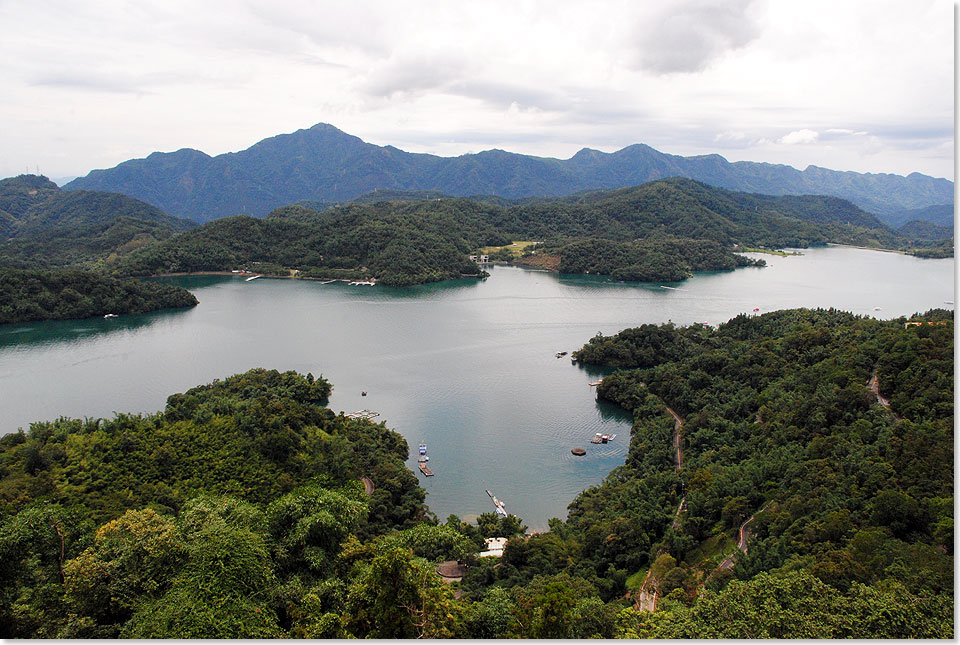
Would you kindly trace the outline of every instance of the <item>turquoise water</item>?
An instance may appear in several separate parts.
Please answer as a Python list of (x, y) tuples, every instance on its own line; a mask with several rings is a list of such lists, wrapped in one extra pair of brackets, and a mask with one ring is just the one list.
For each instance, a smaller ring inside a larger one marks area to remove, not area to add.
[[(376, 410), (381, 420), (404, 435), (414, 452), (421, 441), (427, 444), (435, 477), (422, 479), (430, 508), (442, 518), (453, 512), (466, 519), (494, 509), (483, 489), (490, 489), (533, 529), (544, 529), (550, 517), (565, 517), (567, 504), (584, 488), (600, 482), (613, 467), (623, 463), (628, 443), (629, 417), (612, 405), (598, 403), (589, 383), (600, 375), (555, 357), (556, 352), (576, 350), (598, 331), (608, 335), (643, 322), (720, 323), (741, 312), (803, 306), (832, 306), (885, 319), (945, 305), (954, 299), (954, 262), (845, 248), (809, 249), (801, 257), (764, 256), (770, 266), (699, 275), (681, 284), (655, 285), (614, 283), (596, 276), (568, 276), (496, 266), (485, 281), (463, 280), (406, 289), (264, 279), (248, 282), (235, 277), (209, 276), (172, 279), (195, 292), (201, 304), (192, 310), (98, 319), (0, 327), (0, 432), (11, 432), (36, 420), (160, 411), (169, 394), (258, 366), (324, 375), (335, 385), (330, 407), (335, 411)], [(596, 431), (619, 435), (607, 446), (588, 443)], [(573, 457), (572, 447), (585, 447), (587, 456)]]

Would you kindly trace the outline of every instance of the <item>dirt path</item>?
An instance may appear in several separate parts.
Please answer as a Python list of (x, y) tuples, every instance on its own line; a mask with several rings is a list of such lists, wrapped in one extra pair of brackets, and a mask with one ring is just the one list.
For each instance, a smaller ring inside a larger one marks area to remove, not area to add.
[[(667, 410), (675, 419), (675, 426), (673, 434), (673, 443), (675, 451), (675, 467), (677, 472), (682, 471), (682, 434), (683, 420), (672, 408), (665, 406)], [(676, 512), (673, 524), (673, 529), (679, 529), (680, 525), (680, 515), (685, 506), (685, 494), (684, 494)]]
[(657, 591), (651, 593), (648, 587), (652, 571), (652, 566), (646, 576), (637, 594), (634, 607), (640, 611), (655, 611), (656, 607)]
[[(650, 592), (649, 585), (652, 571), (652, 567), (648, 572), (637, 594), (634, 607), (641, 611), (656, 611), (657, 594), (656, 590)], [(665, 406), (666, 409), (675, 420), (675, 425), (673, 435), (673, 443), (675, 451), (675, 465), (677, 473), (682, 470), (682, 448), (681, 444), (683, 420), (672, 408)], [(685, 508), (686, 499), (684, 494), (676, 511), (672, 525), (675, 531), (680, 528), (680, 516)], [(663, 552), (662, 549), (658, 555)]]
[(371, 496), (375, 489), (375, 485), (371, 479), (364, 477), (360, 479), (363, 483), (365, 488), (365, 492), (367, 496)]
[(673, 442), (675, 450), (675, 460), (676, 470), (679, 471), (682, 469), (682, 458), (681, 435), (683, 420), (673, 409), (665, 406), (667, 410), (675, 419), (675, 426), (673, 436)]
[(876, 367), (867, 383), (867, 385), (877, 398), (878, 403), (892, 414), (895, 418), (899, 419), (898, 415), (893, 412), (890, 406), (889, 400), (884, 397), (879, 393), (879, 390)]

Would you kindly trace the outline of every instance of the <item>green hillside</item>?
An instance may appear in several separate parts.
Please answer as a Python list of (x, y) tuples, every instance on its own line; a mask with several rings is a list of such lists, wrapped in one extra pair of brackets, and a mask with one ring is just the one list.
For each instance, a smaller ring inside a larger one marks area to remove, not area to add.
[(618, 279), (656, 281), (686, 279), (693, 271), (730, 269), (756, 263), (732, 252), (734, 245), (780, 247), (840, 242), (871, 246), (897, 246), (903, 242), (874, 217), (841, 199), (818, 197), (776, 197), (730, 192), (687, 179), (669, 179), (624, 189), (585, 194), (563, 200), (540, 200), (520, 205), (502, 205), (494, 201), (445, 198), (417, 200), (401, 194), (397, 200), (347, 204), (318, 211), (299, 205), (280, 208), (261, 220), (243, 216), (219, 219), (158, 244), (146, 246), (121, 259), (115, 268), (124, 275), (136, 275), (249, 268), (262, 273), (285, 276), (295, 269), (301, 277), (375, 279), (387, 285), (406, 285), (480, 274), (466, 256), (484, 247), (505, 245), (516, 239), (541, 241), (535, 251), (555, 258), (560, 271), (602, 273)]

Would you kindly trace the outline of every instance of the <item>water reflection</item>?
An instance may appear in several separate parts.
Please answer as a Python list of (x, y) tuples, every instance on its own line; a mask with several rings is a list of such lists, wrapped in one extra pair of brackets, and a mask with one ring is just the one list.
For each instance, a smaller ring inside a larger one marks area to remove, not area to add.
[(106, 319), (99, 317), (75, 320), (53, 321), (42, 321), (18, 324), (0, 325), (0, 347), (9, 347), (21, 345), (48, 345), (64, 342), (70, 342), (97, 336), (104, 336), (144, 329), (156, 324), (160, 321), (185, 315), (191, 309), (169, 309), (146, 314), (130, 315), (121, 315), (116, 318)]

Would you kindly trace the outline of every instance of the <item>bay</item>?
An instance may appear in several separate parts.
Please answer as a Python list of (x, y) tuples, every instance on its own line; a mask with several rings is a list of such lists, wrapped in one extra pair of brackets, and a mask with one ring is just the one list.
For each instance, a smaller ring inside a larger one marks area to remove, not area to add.
[[(565, 517), (567, 504), (584, 488), (599, 483), (612, 468), (623, 463), (629, 441), (630, 415), (598, 400), (589, 384), (603, 374), (555, 357), (556, 352), (576, 350), (598, 331), (607, 335), (640, 323), (719, 324), (740, 313), (798, 307), (831, 307), (887, 319), (937, 307), (954, 308), (954, 262), (842, 247), (806, 249), (801, 256), (766, 256), (768, 267), (702, 274), (682, 283), (644, 285), (613, 282), (600, 276), (569, 276), (498, 266), (485, 281), (461, 280), (404, 289), (268, 279), (247, 282), (237, 277), (199, 276), (169, 279), (195, 292), (201, 304), (190, 310), (115, 318), (0, 326), (0, 432), (7, 433), (39, 420), (161, 410), (168, 395), (257, 366), (322, 375), (335, 385), (329, 406), (335, 411), (375, 410), (380, 420), (406, 437), (413, 455), (419, 442), (427, 443), (434, 478), (418, 476), (428, 493), (427, 502), (441, 520), (453, 512), (466, 519), (494, 509), (484, 490), (489, 488), (534, 530), (544, 530), (550, 517)], [(594, 445), (588, 441), (597, 432), (618, 434), (612, 444)], [(586, 457), (570, 455), (573, 447), (584, 447)]]

